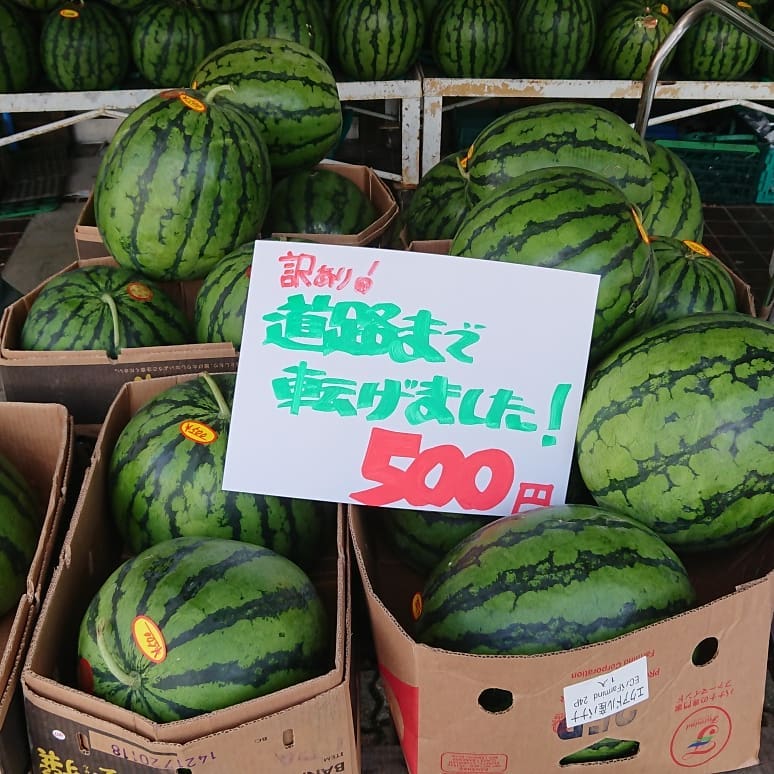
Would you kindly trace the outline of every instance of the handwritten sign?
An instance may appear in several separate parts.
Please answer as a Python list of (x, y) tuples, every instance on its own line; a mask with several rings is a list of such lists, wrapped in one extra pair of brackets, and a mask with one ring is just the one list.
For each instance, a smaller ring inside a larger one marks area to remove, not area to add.
[(564, 501), (590, 342), (599, 276), (452, 256), (382, 249), (260, 240), (255, 246), (224, 475), (224, 489), (329, 501), (501, 515)]

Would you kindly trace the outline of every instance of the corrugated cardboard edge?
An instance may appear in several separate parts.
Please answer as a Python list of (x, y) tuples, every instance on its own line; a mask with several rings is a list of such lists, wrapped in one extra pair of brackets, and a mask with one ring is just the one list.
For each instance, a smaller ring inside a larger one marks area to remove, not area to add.
[[(15, 693), (35, 622), (48, 581), (49, 572), (61, 526), (62, 516), (69, 483), (74, 443), (72, 418), (64, 407), (56, 404), (0, 403), (0, 425), (2, 429), (2, 451), (10, 455), (12, 460), (38, 491), (48, 490), (48, 497), (41, 504), (43, 516), (39, 540), (27, 576), (27, 589), (21, 598), (14, 614), (14, 619), (0, 657), (0, 728), (2, 728)], [(36, 424), (39, 436), (35, 445), (47, 445), (51, 450), (46, 461), (30, 459), (31, 444), (20, 439), (21, 435), (29, 432)], [(6, 420), (10, 420), (15, 432), (4, 426)]]
[(350, 235), (328, 234), (311, 234), (276, 232), (271, 234), (270, 239), (281, 241), (308, 241), (328, 244), (362, 246), (371, 244), (384, 235), (398, 215), (399, 208), (393, 193), (371, 167), (349, 164), (342, 162), (324, 161), (313, 168), (324, 168), (339, 174), (355, 183), (368, 197), (375, 207), (379, 215), (371, 224), (359, 233)]
[(228, 730), (248, 722), (287, 711), (305, 700), (321, 696), (338, 687), (348, 679), (351, 669), (349, 639), (351, 632), (351, 606), (347, 559), (349, 547), (345, 515), (341, 505), (338, 513), (336, 575), (338, 588), (345, 591), (337, 597), (336, 612), (334, 665), (324, 675), (275, 693), (188, 720), (162, 724), (152, 722), (137, 714), (58, 682), (52, 676), (37, 672), (38, 651), (52, 644), (45, 636), (51, 607), (57, 602), (56, 589), (62, 575), (75, 563), (80, 567), (94, 563), (84, 519), (104, 501), (100, 488), (105, 484), (97, 479), (110, 457), (103, 451), (113, 446), (120, 430), (116, 419), (122, 414), (132, 414), (152, 396), (171, 386), (198, 377), (190, 374), (124, 384), (113, 402), (99, 433), (94, 454), (85, 475), (69, 528), (65, 536), (59, 562), (51, 581), (51, 593), (44, 601), (22, 671), (22, 685), (26, 699), (34, 703), (80, 713), (95, 727), (109, 728), (114, 725), (140, 745), (157, 742), (178, 747)]
[(92, 189), (81, 211), (74, 227), (74, 238), (77, 256), (79, 260), (89, 259), (106, 255), (108, 251), (104, 244), (101, 234), (95, 222), (93, 194)]

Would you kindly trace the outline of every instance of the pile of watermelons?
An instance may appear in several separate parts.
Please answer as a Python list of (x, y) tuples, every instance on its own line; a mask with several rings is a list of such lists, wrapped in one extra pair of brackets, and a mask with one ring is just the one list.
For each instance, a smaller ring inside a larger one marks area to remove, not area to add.
[[(515, 77), (570, 78), (581, 76), (626, 79), (642, 79), (650, 59), (692, 0), (677, 0), (671, 5), (635, 0), (437, 0), (287, 0), (283, 3), (253, 0), (0, 0), (0, 93), (45, 89), (76, 90), (104, 90), (119, 87), (130, 77), (160, 87), (188, 87), (197, 64), (219, 46), (239, 40), (266, 37), (289, 39), (310, 48), (333, 67), (340, 78), (370, 81), (406, 77), (420, 60), (437, 68), (445, 77)], [(719, 14), (707, 14), (691, 27), (674, 51), (675, 77), (705, 80), (735, 80), (751, 75), (772, 76), (772, 56), (760, 53), (759, 43)], [(769, 0), (736, 1), (738, 10), (774, 27), (774, 11)]]

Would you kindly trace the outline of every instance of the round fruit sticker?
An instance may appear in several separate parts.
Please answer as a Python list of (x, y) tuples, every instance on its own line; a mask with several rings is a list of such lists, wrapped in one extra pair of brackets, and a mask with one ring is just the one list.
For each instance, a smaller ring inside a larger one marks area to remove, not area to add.
[(673, 734), (670, 747), (670, 754), (674, 762), (680, 767), (691, 768), (703, 766), (720, 754), (726, 746), (730, 738), (732, 730), (731, 718), (725, 710), (716, 706), (707, 706), (692, 713), (683, 720)]
[(683, 240), (683, 242), (688, 248), (697, 253), (703, 256), (708, 257), (712, 255), (709, 250), (701, 244), (691, 240)]
[(167, 647), (162, 632), (156, 623), (150, 617), (143, 615), (139, 615), (133, 619), (131, 627), (134, 641), (137, 647), (146, 658), (154, 663), (161, 663), (167, 658)]
[(669, 8), (667, 5), (663, 4), (660, 7), (660, 13), (665, 16), (669, 14)]
[(201, 113), (205, 112), (207, 109), (206, 105), (200, 100), (185, 93), (180, 93), (179, 98), (184, 105), (190, 109)]
[(73, 9), (66, 8), (60, 10), (59, 13), (60, 16), (67, 19), (77, 19), (80, 15), (78, 11)]
[(127, 294), (133, 299), (138, 301), (145, 302), (152, 300), (153, 296), (153, 292), (151, 288), (144, 284), (139, 282), (131, 282), (126, 287)]
[(636, 209), (632, 207), (631, 211), (634, 220), (638, 230), (644, 242), (648, 245), (651, 241), (643, 225), (639, 215)]
[(214, 442), (218, 437), (217, 432), (207, 425), (203, 423), (193, 420), (187, 420), (180, 423), (180, 431), (183, 436), (192, 441), (199, 444), (206, 445)]
[(417, 592), (413, 595), (411, 602), (411, 608), (412, 616), (415, 621), (418, 620), (422, 613), (423, 607), (423, 601), (421, 593)]

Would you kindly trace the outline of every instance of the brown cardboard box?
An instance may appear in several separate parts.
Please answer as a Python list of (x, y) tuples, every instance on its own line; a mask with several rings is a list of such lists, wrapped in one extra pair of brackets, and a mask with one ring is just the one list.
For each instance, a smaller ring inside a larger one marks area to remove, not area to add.
[(77, 259), (84, 260), (103, 257), (108, 254), (100, 233), (96, 225), (94, 213), (93, 191), (86, 201), (79, 215), (74, 228), (74, 235)]
[[(691, 611), (600, 644), (547, 655), (487, 657), (449, 652), (419, 644), (410, 637), (413, 594), (421, 589), (422, 579), (408, 571), (380, 542), (374, 522), (357, 507), (350, 507), (349, 518), (356, 562), (363, 581), (380, 673), (410, 774), (486, 772), (492, 774), (541, 773), (580, 770), (579, 765), (558, 765), (562, 758), (606, 737), (639, 742), (637, 754), (610, 764), (616, 772), (648, 774), (690, 770), (702, 774), (728, 771), (757, 764), (769, 634), (774, 604), (774, 534), (741, 550), (745, 561), (729, 561), (729, 552), (701, 572), (711, 583), (698, 578), (699, 595), (717, 591), (722, 594)], [(649, 699), (592, 724), (568, 726), (564, 714), (563, 689), (633, 661), (644, 654), (648, 657)], [(513, 699), (506, 709), (487, 703), (493, 689), (497, 697)], [(745, 584), (763, 566), (769, 574)]]
[(120, 548), (107, 517), (106, 480), (110, 452), (120, 431), (138, 408), (169, 385), (194, 377), (190, 375), (125, 384), (112, 404), (96, 442), (91, 466), (87, 470), (55, 574), (35, 631), (21, 678), (34, 771), (50, 771), (45, 762), (58, 759), (61, 772), (146, 772), (157, 769), (185, 772), (191, 769), (216, 772), (258, 772), (357, 771), (359, 766), (359, 742), (356, 732), (350, 648), (350, 602), (346, 524), (340, 508), (335, 545), (313, 577), (328, 604), (333, 639), (330, 669), (323, 675), (287, 689), (188, 720), (159, 724), (74, 688), (78, 626), (90, 599), (120, 560)]
[[(162, 376), (205, 371), (218, 372), (235, 370), (239, 355), (230, 343), (187, 344), (173, 347), (163, 346), (156, 347), (126, 348), (114, 361), (102, 350), (48, 352), (26, 351), (18, 348), (23, 325), (30, 307), (46, 282), (37, 287), (4, 309), (0, 323), (0, 373), (7, 400), (61, 403), (67, 407), (78, 425), (100, 424), (110, 404), (124, 382)], [(191, 317), (200, 280), (161, 284)], [(115, 263), (111, 257), (75, 262), (64, 268), (61, 273), (86, 265)]]
[(369, 198), (374, 205), (378, 213), (377, 219), (365, 229), (357, 234), (348, 235), (336, 234), (299, 234), (279, 232), (271, 234), (272, 239), (291, 241), (310, 241), (329, 244), (363, 246), (377, 244), (398, 216), (398, 207), (394, 194), (378, 176), (372, 168), (360, 165), (354, 165), (341, 162), (323, 162), (314, 168), (323, 167), (343, 176), (355, 183)]
[(19, 678), (23, 661), (50, 574), (50, 567), (57, 539), (69, 480), (73, 442), (72, 420), (63, 406), (8, 402), (0, 402), (0, 453), (9, 457), (39, 495), (43, 520), (38, 545), (27, 575), (27, 587), (17, 606), (0, 619), (0, 770), (8, 774), (24, 774), (28, 769), (28, 754), (21, 742), (26, 734)]

